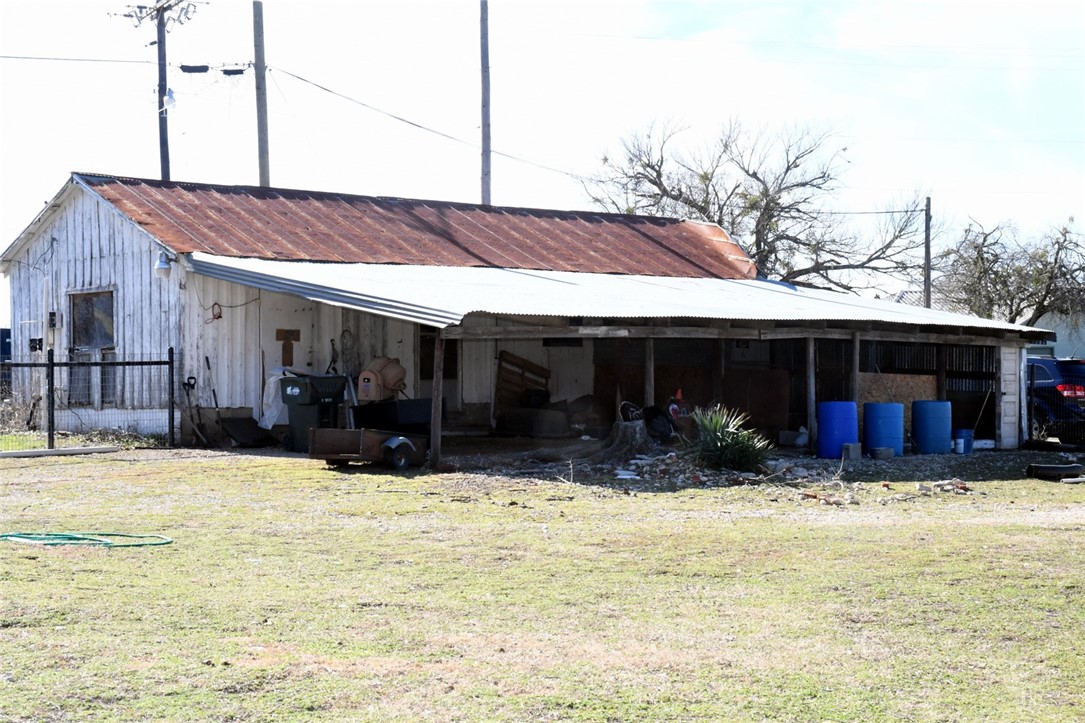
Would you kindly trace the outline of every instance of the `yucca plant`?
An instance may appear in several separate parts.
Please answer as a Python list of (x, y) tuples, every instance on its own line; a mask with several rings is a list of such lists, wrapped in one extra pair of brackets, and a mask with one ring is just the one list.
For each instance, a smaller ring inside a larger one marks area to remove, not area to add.
[(710, 408), (697, 408), (690, 414), (698, 430), (697, 447), (697, 456), (704, 463), (711, 466), (739, 471), (755, 471), (764, 462), (772, 448), (771, 442), (762, 435), (744, 427), (749, 420), (749, 414), (717, 405)]

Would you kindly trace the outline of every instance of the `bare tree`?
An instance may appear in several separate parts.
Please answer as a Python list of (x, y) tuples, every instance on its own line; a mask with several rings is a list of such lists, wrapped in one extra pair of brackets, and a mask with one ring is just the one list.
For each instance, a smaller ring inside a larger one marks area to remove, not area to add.
[(717, 223), (743, 244), (762, 275), (791, 283), (827, 287), (850, 291), (875, 285), (870, 273), (913, 279), (918, 269), (914, 253), (923, 244), (923, 210), (917, 198), (909, 200), (902, 211), (886, 212), (873, 240), (849, 231), (843, 217), (824, 208), (839, 188), (839, 174), (845, 149), (831, 149), (829, 135), (797, 130), (775, 136), (750, 136), (736, 123), (730, 124), (710, 147), (689, 154), (675, 148), (680, 131), (652, 127), (623, 141), (621, 158), (603, 158), (603, 172), (586, 187), (596, 205), (616, 212), (696, 218)]
[(939, 294), (956, 308), (967, 309), (971, 314), (1032, 326), (1047, 313), (1065, 314), (1072, 319), (1085, 313), (1085, 245), (1080, 234), (1073, 231), (1069, 225), (1054, 228), (1036, 241), (1019, 241), (1016, 228), (1005, 222), (988, 230), (973, 220), (956, 245), (938, 256), (935, 265), (943, 273), (935, 284)]

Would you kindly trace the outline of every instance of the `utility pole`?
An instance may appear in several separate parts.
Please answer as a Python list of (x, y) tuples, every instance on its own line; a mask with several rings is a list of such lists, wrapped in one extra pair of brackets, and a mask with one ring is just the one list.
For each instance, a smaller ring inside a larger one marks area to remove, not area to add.
[(159, 150), (160, 151), (161, 181), (170, 181), (170, 164), (168, 140), (168, 110), (166, 103), (168, 89), (167, 85), (166, 30), (166, 20), (165, 9), (169, 4), (168, 0), (162, 0), (155, 9), (157, 37), (158, 83), (157, 90), (158, 106)]
[(481, 160), (481, 189), (482, 205), (491, 205), (491, 150), (490, 127), (490, 88), (489, 65), (488, 32), (488, 0), (480, 0), (481, 76), (482, 151)]
[(925, 308), (931, 308), (931, 200), (929, 196), (926, 198), (924, 222), (925, 236), (924, 285), (924, 304)]
[[(168, 113), (167, 100), (169, 91), (167, 81), (166, 36), (173, 24), (183, 24), (192, 18), (196, 10), (196, 4), (187, 0), (159, 0), (152, 6), (137, 5), (123, 15), (131, 20), (137, 28), (146, 20), (153, 18), (156, 26), (156, 36), (158, 71), (157, 96), (157, 110), (159, 134), (159, 150), (161, 169), (161, 180), (170, 181), (170, 164), (168, 140)], [(170, 14), (176, 7), (177, 13)]]
[(264, 46), (264, 33), (262, 0), (253, 0), (253, 16), (255, 77), (259, 174), (259, 186), (266, 187), (270, 185), (268, 136), (267, 94), (266, 89), (266, 68)]

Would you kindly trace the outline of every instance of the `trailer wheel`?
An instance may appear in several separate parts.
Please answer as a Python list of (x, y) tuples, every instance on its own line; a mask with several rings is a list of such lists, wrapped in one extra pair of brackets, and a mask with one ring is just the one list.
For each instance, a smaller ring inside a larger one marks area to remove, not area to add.
[(407, 444), (401, 444), (389, 450), (388, 457), (389, 464), (397, 471), (404, 471), (408, 469), (410, 465), (410, 454), (411, 450)]

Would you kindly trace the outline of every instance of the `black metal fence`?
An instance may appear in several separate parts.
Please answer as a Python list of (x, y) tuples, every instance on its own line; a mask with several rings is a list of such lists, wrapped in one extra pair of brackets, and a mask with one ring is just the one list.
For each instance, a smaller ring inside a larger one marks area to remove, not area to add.
[(0, 452), (16, 452), (97, 446), (175, 446), (176, 374), (174, 351), (171, 347), (163, 358), (121, 358), (112, 349), (70, 350), (60, 358), (52, 349), (27, 357), (14, 357), (0, 365)]

